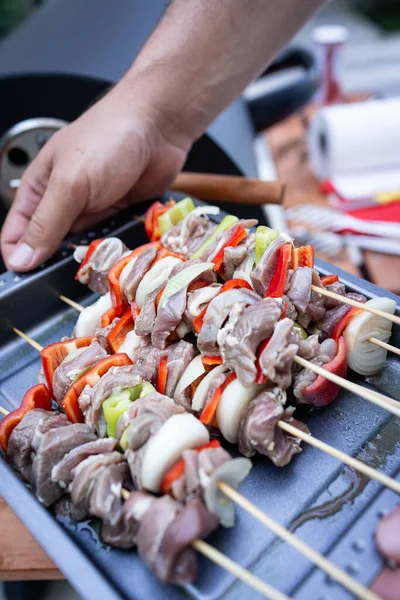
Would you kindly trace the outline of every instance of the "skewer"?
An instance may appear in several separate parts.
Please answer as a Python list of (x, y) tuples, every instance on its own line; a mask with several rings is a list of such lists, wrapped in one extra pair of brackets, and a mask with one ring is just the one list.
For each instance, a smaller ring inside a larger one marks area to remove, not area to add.
[(379, 339), (374, 337), (371, 337), (367, 340), (383, 348), (388, 351), (398, 355), (400, 356), (400, 348), (397, 348)]
[(379, 309), (371, 307), (365, 304), (330, 291), (324, 288), (313, 285), (311, 285), (311, 289), (315, 292), (322, 295), (329, 297), (354, 307), (359, 308), (366, 311), (388, 320), (396, 324), (400, 325), (400, 317), (396, 315), (391, 314)]
[(380, 598), (375, 593), (365, 587), (335, 565), (328, 559), (320, 553), (301, 540), (284, 527), (267, 515), (256, 506), (224, 482), (220, 481), (218, 485), (225, 495), (238, 504), (282, 539), (295, 548), (320, 568), (326, 572), (333, 578), (350, 591), (358, 598), (366, 600), (377, 600)]
[[(395, 480), (383, 474), (359, 460), (352, 457), (330, 445), (307, 434), (292, 425), (280, 420), (277, 425), (282, 429), (287, 431), (296, 437), (334, 457), (363, 474), (379, 482), (400, 494), (400, 484)], [(323, 375), (327, 373), (331, 376), (343, 381), (351, 387), (347, 388), (354, 393), (359, 393), (352, 386), (369, 392), (371, 390), (365, 390), (360, 386), (336, 376), (305, 360), (298, 357), (300, 361), (304, 361), (308, 367), (309, 364), (318, 369), (317, 373), (321, 374), (319, 370), (321, 370)], [(16, 333), (36, 349), (40, 351), (44, 348), (34, 340), (16, 328), (12, 328)], [(3, 414), (8, 414), (7, 411), (2, 410)], [(394, 404), (397, 401), (393, 400)]]
[(59, 298), (61, 300), (79, 312), (82, 312), (84, 309), (84, 307), (71, 299), (63, 295), (60, 295)]
[(7, 416), (9, 413), (9, 411), (4, 408), (1, 405), (0, 408), (0, 413), (4, 415), (5, 416)]
[(384, 474), (355, 458), (312, 436), (312, 434), (308, 434), (293, 426), (289, 423), (283, 421), (279, 421), (278, 426), (293, 436), (299, 438), (303, 441), (337, 459), (361, 473), (400, 494), (400, 482)]
[[(294, 536), (285, 528), (277, 523), (240, 494), (221, 480), (217, 485), (223, 492), (283, 539), (289, 543), (345, 587), (360, 598), (364, 600), (376, 600), (380, 598), (365, 588), (318, 552)], [(204, 542), (195, 540), (193, 546), (219, 565), (233, 573), (237, 578), (251, 585), (255, 584), (258, 591), (264, 590), (266, 597), (282, 600), (288, 596), (279, 596), (280, 592), (273, 589), (275, 596), (270, 595), (271, 590), (269, 586), (219, 552)], [(357, 468), (360, 461), (352, 458), (322, 442), (317, 445), (312, 443), (325, 452), (325, 447), (329, 448), (330, 454), (340, 458), (344, 455), (346, 463)], [(292, 434), (310, 443), (309, 436), (296, 428), (280, 421), (279, 426)], [(371, 473), (373, 477), (386, 485), (386, 476), (377, 472), (363, 464), (362, 473)], [(391, 490), (400, 491), (400, 484), (398, 489), (389, 481)], [(30, 343), (34, 340), (23, 334), (23, 339)], [(126, 489), (122, 495), (125, 499), (129, 493)], [(42, 348), (36, 341), (35, 346)], [(3, 409), (3, 414), (9, 414)], [(18, 329), (13, 329), (18, 333)]]
[(294, 356), (294, 361), (301, 366), (310, 370), (317, 374), (322, 376), (354, 394), (360, 396), (369, 401), (386, 410), (399, 417), (400, 415), (400, 403), (397, 401), (391, 398), (343, 378), (313, 363), (298, 356)]
[[(271, 600), (289, 600), (288, 596), (265, 582), (218, 550), (203, 540), (197, 539), (192, 542), (192, 546), (200, 553), (207, 557), (210, 560), (234, 575), (238, 579), (242, 581)], [(129, 499), (130, 493), (127, 489), (121, 489), (121, 495), (124, 500)]]

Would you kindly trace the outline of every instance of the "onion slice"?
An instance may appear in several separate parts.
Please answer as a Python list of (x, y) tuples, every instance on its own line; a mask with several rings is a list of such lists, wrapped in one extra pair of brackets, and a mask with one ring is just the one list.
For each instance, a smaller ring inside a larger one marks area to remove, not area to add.
[(222, 394), (217, 410), (217, 422), (219, 430), (225, 439), (232, 443), (236, 443), (238, 439), (238, 433), (240, 422), (250, 401), (264, 389), (264, 385), (254, 383), (248, 387), (244, 387), (237, 378), (226, 387)]
[(164, 305), (168, 298), (183, 288), (189, 285), (189, 284), (203, 273), (214, 268), (214, 264), (210, 262), (202, 262), (200, 263), (195, 263), (190, 265), (172, 278), (166, 286), (161, 296), (159, 304), (160, 309)]
[(144, 338), (136, 334), (134, 330), (128, 332), (123, 343), (118, 350), (118, 353), (124, 353), (128, 355), (132, 362), (135, 362), (136, 358), (136, 353), (140, 346)]
[(198, 385), (192, 400), (192, 411), (199, 411), (203, 409), (209, 387), (214, 377), (217, 377), (225, 371), (228, 372), (226, 365), (222, 364), (212, 369), (202, 380)]
[(184, 371), (180, 379), (179, 380), (174, 393), (175, 397), (179, 395), (199, 377), (205, 373), (205, 369), (202, 360), (202, 356), (198, 355), (192, 360)]
[[(365, 310), (351, 319), (343, 334), (346, 342), (347, 358), (348, 366), (357, 373), (364, 376), (370, 376), (376, 374), (383, 368), (387, 354), (386, 350), (368, 341), (370, 337), (374, 337), (384, 342), (388, 342), (391, 336), (393, 322), (368, 312)], [(396, 307), (395, 301), (389, 298), (382, 297), (369, 300), (365, 305), (382, 310), (393, 315)]]
[(142, 480), (143, 488), (147, 490), (155, 493), (159, 492), (162, 481), (167, 472), (177, 461), (181, 456), (184, 450), (198, 447), (209, 442), (209, 434), (207, 428), (193, 415), (189, 413), (182, 413), (171, 416), (151, 438), (147, 443), (144, 452), (142, 464)]
[(94, 336), (96, 329), (101, 328), (101, 318), (104, 313), (112, 307), (112, 303), (110, 293), (106, 293), (91, 305), (87, 307), (80, 313), (76, 323), (75, 332), (75, 337), (81, 337)]
[(228, 461), (217, 467), (211, 475), (205, 487), (205, 492), (204, 496), (206, 505), (209, 511), (218, 517), (221, 525), (225, 527), (233, 527), (234, 523), (235, 509), (233, 501), (224, 494), (218, 487), (218, 482), (221, 481), (236, 489), (244, 478), (248, 475), (252, 467), (252, 463), (248, 458), (240, 457)]
[(140, 310), (143, 306), (147, 295), (157, 288), (161, 284), (167, 280), (171, 272), (176, 265), (182, 262), (179, 258), (170, 256), (161, 259), (155, 263), (155, 264), (144, 276), (138, 286), (136, 293), (135, 302)]

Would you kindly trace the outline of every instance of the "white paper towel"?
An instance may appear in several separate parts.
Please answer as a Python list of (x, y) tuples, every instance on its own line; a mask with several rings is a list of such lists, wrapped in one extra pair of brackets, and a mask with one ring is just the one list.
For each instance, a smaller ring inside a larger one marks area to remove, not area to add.
[(309, 148), (311, 164), (316, 175), (321, 179), (329, 179), (341, 195), (350, 199), (366, 197), (382, 192), (400, 190), (400, 99), (372, 100), (360, 103), (346, 104), (323, 108), (314, 115), (309, 128)]

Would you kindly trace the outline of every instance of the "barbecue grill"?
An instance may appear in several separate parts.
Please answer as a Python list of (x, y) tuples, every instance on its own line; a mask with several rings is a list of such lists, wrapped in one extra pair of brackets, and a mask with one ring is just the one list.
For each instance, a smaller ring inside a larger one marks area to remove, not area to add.
[[(283, 469), (276, 468), (261, 455), (253, 459), (254, 470), (241, 487), (241, 493), (275, 519), (296, 531), (296, 535), (327, 556), (362, 583), (368, 585), (382, 568), (382, 560), (375, 547), (373, 536), (378, 519), (399, 503), (396, 494), (342, 466), (338, 461), (310, 447), (305, 447), (302, 454)], [(92, 523), (73, 523), (66, 519), (57, 522), (38, 502), (4, 460), (0, 460), (0, 492), (82, 596), (89, 599), (97, 597), (114, 599), (175, 598), (185, 597), (182, 590), (160, 585), (145, 568), (136, 553), (109, 549), (102, 544)], [(76, 270), (71, 248), (65, 246), (51, 264), (32, 275), (17, 276), (10, 272), (0, 277), (2, 361), (0, 372), (0, 404), (9, 410), (16, 409), (26, 388), (35, 383), (40, 361), (38, 354), (12, 333), (11, 326), (21, 328), (44, 346), (71, 333), (78, 313), (62, 304), (58, 295), (63, 294), (85, 305), (94, 300), (73, 278)], [(219, 530), (211, 536), (210, 542), (232, 558), (295, 599), (345, 600), (351, 596), (288, 545), (277, 542), (269, 531), (260, 527), (249, 515), (238, 509), (236, 525), (232, 530)], [(343, 391), (334, 403), (320, 410), (306, 413), (303, 417), (315, 436), (363, 460), (400, 480), (399, 421), (372, 404)], [(256, 597), (256, 594), (211, 563), (202, 558), (197, 585), (186, 589), (190, 597), (210, 600), (223, 597), (228, 599)], [(398, 399), (399, 359), (391, 354), (381, 375), (368, 380), (366, 384)], [(143, 225), (138, 219), (120, 225), (116, 221), (114, 233), (132, 248), (147, 241)], [(387, 292), (343, 272), (339, 272), (340, 279), (349, 290), (364, 294), (369, 298), (386, 295), (397, 300), (397, 315), (400, 311), (400, 300)], [(332, 266), (317, 260), (316, 268), (323, 274), (331, 272)], [(399, 346), (400, 329), (394, 325), (392, 343)], [(95, 233), (88, 232), (87, 240)]]

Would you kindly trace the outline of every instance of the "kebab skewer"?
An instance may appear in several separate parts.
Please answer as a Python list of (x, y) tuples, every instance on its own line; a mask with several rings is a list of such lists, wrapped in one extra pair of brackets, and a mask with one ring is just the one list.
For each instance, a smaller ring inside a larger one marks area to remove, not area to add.
[[(7, 454), (16, 463), (27, 479), (32, 472), (35, 483), (34, 487), (42, 502), (47, 505), (56, 501), (60, 491), (59, 487), (62, 483), (61, 492), (70, 483), (76, 518), (84, 518), (88, 517), (88, 510), (96, 516), (108, 520), (103, 526), (104, 536), (115, 545), (131, 544), (131, 536), (132, 522), (128, 528), (128, 541), (125, 532), (121, 533), (121, 516), (111, 517), (109, 494), (105, 499), (104, 492), (121, 490), (121, 485), (126, 485), (127, 464), (121, 464), (121, 457), (113, 450), (116, 439), (96, 439), (88, 425), (72, 424), (67, 430), (65, 414), (53, 417), (50, 412), (51, 425), (39, 426), (41, 436), (33, 435), (31, 444), (36, 452), (32, 467), (23, 460), (31, 457), (31, 447), (26, 441), (27, 420), (34, 420), (47, 411), (36, 408), (26, 413), (12, 432), (8, 441)], [(168, 475), (161, 481), (159, 467), (155, 464), (149, 469), (149, 463), (160, 463), (160, 454), (156, 448), (161, 445), (164, 451), (168, 449), (167, 438), (176, 445), (175, 437), (187, 438), (188, 424), (176, 426), (174, 419), (190, 419), (192, 427), (196, 422), (192, 446), (200, 441), (204, 442), (208, 434), (206, 428), (193, 417), (170, 399), (153, 392), (138, 399), (136, 405), (121, 417), (122, 423), (118, 423), (117, 429), (126, 430), (127, 422), (131, 432), (129, 438), (130, 448), (127, 455), (128, 462), (135, 482), (156, 492), (163, 491), (162, 486), (168, 482)], [(216, 487), (221, 487), (225, 479), (225, 490), (233, 491), (231, 486), (226, 486), (226, 481), (237, 484), (244, 473), (232, 468), (233, 463), (247, 459), (230, 459), (222, 455), (227, 453), (211, 442), (207, 448), (201, 447), (198, 453), (194, 450), (188, 450), (184, 455), (187, 471), (190, 464), (197, 455), (199, 465), (203, 453), (220, 452), (219, 458), (212, 461), (209, 456), (203, 463), (216, 467), (208, 477), (210, 481), (204, 496), (208, 507), (220, 504), (220, 521), (226, 523), (226, 514), (230, 512), (225, 502), (219, 502), (220, 495)], [(264, 523), (340, 582), (348, 589), (362, 598), (377, 598), (321, 555), (299, 540), (284, 528), (265, 516)], [(172, 566), (177, 561), (165, 558), (161, 561), (153, 560), (152, 566), (158, 576), (163, 580), (170, 581), (173, 574), (166, 572), (165, 564)], [(60, 431), (65, 435), (72, 432), (71, 427), (75, 429), (74, 434), (80, 436), (78, 448), (68, 446), (69, 452), (65, 453), (66, 448), (60, 441)], [(150, 501), (138, 492), (131, 493), (122, 487), (122, 494), (127, 500), (127, 505), (131, 500), (137, 499), (141, 505)], [(107, 466), (120, 474), (122, 468), (123, 482), (116, 482), (108, 472), (99, 470), (104, 467), (104, 460), (107, 460)], [(186, 495), (190, 490), (189, 501), (186, 505), (189, 512), (195, 510), (194, 502), (190, 497), (193, 493), (193, 484), (188, 489), (189, 473), (186, 477)], [(107, 390), (107, 385), (101, 380), (94, 385), (92, 396), (93, 401), (100, 390)], [(153, 527), (162, 526), (157, 523), (157, 515), (150, 512), (149, 520), (144, 517), (148, 528), (150, 521)], [(45, 450), (52, 451), (53, 463), (49, 466), (42, 456)], [(161, 416), (153, 411), (154, 405), (163, 404), (165, 409)], [(24, 453), (21, 460), (20, 443), (21, 433), (23, 437)], [(189, 575), (181, 568), (176, 568), (181, 578)], [(204, 545), (196, 541), (193, 547), (204, 550)], [(134, 515), (137, 519), (137, 514), (129, 504), (129, 516)], [(208, 531), (212, 526), (209, 517), (207, 524), (202, 526)], [(175, 501), (158, 499), (168, 505), (177, 501), (175, 492)], [(41, 388), (42, 394), (47, 389), (40, 383), (35, 389)], [(250, 503), (253, 514), (257, 515), (259, 511)], [(166, 430), (172, 426), (174, 435), (172, 437)], [(84, 493), (89, 485), (90, 498)], [(112, 497), (112, 506), (119, 503)], [(91, 407), (92, 414), (96, 406), (95, 401)], [(44, 462), (45, 466), (40, 468), (39, 460)], [(96, 477), (95, 489), (92, 486), (92, 481)], [(132, 445), (136, 452), (132, 458)], [(166, 514), (161, 513), (164, 524)], [(139, 552), (141, 552), (139, 527)], [(52, 481), (47, 481), (50, 472)], [(150, 546), (147, 539), (144, 547)], [(47, 401), (51, 398), (47, 390)], [(196, 510), (201, 509), (197, 501)], [(177, 520), (183, 514), (178, 512)], [(128, 367), (118, 367), (126, 371)], [(109, 451), (104, 459), (104, 451)], [(161, 462), (165, 462), (165, 458), (161, 456)], [(116, 378), (116, 373), (112, 373), (112, 377)], [(78, 464), (82, 457), (84, 462)], [(126, 529), (126, 518), (123, 523)], [(57, 426), (62, 427), (55, 432)], [(54, 459), (59, 462), (54, 465)], [(150, 439), (145, 438), (149, 433)], [(160, 546), (162, 552), (163, 541)], [(190, 475), (193, 480), (193, 471)]]
[[(239, 449), (250, 457), (257, 451), (268, 456), (278, 466), (283, 466), (290, 462), (293, 455), (301, 451), (299, 442), (302, 440), (330, 455), (367, 476), (400, 493), (400, 484), (395, 480), (310, 435), (305, 425), (293, 419), (291, 408), (285, 409), (281, 399), (285, 397), (285, 390), (265, 389), (260, 385), (248, 391), (233, 380), (222, 393), (222, 399), (229, 410), (224, 414), (224, 403), (219, 409), (224, 418), (223, 437), (234, 443), (240, 437), (242, 444)], [(84, 391), (86, 384), (92, 386), (110, 369), (131, 364), (130, 358), (123, 354), (115, 354), (101, 359), (67, 390), (68, 405), (62, 402), (64, 391), (67, 386), (61, 386), (61, 396), (56, 397), (71, 419), (76, 422), (84, 419), (80, 407), (85, 410), (86, 401)], [(70, 358), (76, 349), (77, 341), (73, 339), (54, 345), (63, 347), (59, 360), (68, 347), (71, 351), (70, 355), (64, 354), (66, 360), (60, 363), (59, 367), (62, 372), (62, 377), (75, 377), (76, 368)], [(182, 364), (181, 371), (193, 355), (193, 351), (188, 343), (182, 341), (174, 347), (169, 346), (172, 362), (176, 361), (176, 351)], [(115, 397), (112, 402), (114, 415), (123, 414), (129, 407), (132, 401), (123, 394), (119, 401)], [(186, 369), (176, 385), (172, 385), (172, 389), (169, 393), (179, 399), (183, 381), (191, 369)], [(149, 373), (148, 367), (143, 368), (143, 363), (136, 363), (135, 369), (146, 378), (158, 383)], [(99, 432), (104, 435), (107, 430), (105, 426), (105, 416), (100, 413), (99, 418), (102, 422)], [(153, 352), (152, 373), (159, 371), (158, 361)], [(87, 349), (89, 356), (93, 349), (93, 345), (102, 348), (95, 340)], [(47, 379), (48, 388), (54, 393), (54, 387), (51, 379)], [(116, 422), (108, 432), (115, 436)], [(197, 356), (191, 362), (201, 363), (201, 357)], [(23, 333), (23, 338), (31, 344), (31, 338)], [(38, 343), (34, 342), (35, 349), (42, 348)], [(80, 362), (80, 370), (88, 363)], [(280, 434), (279, 430), (287, 432), (287, 436)], [(187, 358), (183, 362), (183, 348)], [(4, 430), (4, 423), (0, 428), (0, 432)], [(212, 369), (221, 369), (220, 365)], [(230, 385), (234, 385), (235, 389), (230, 389)]]

